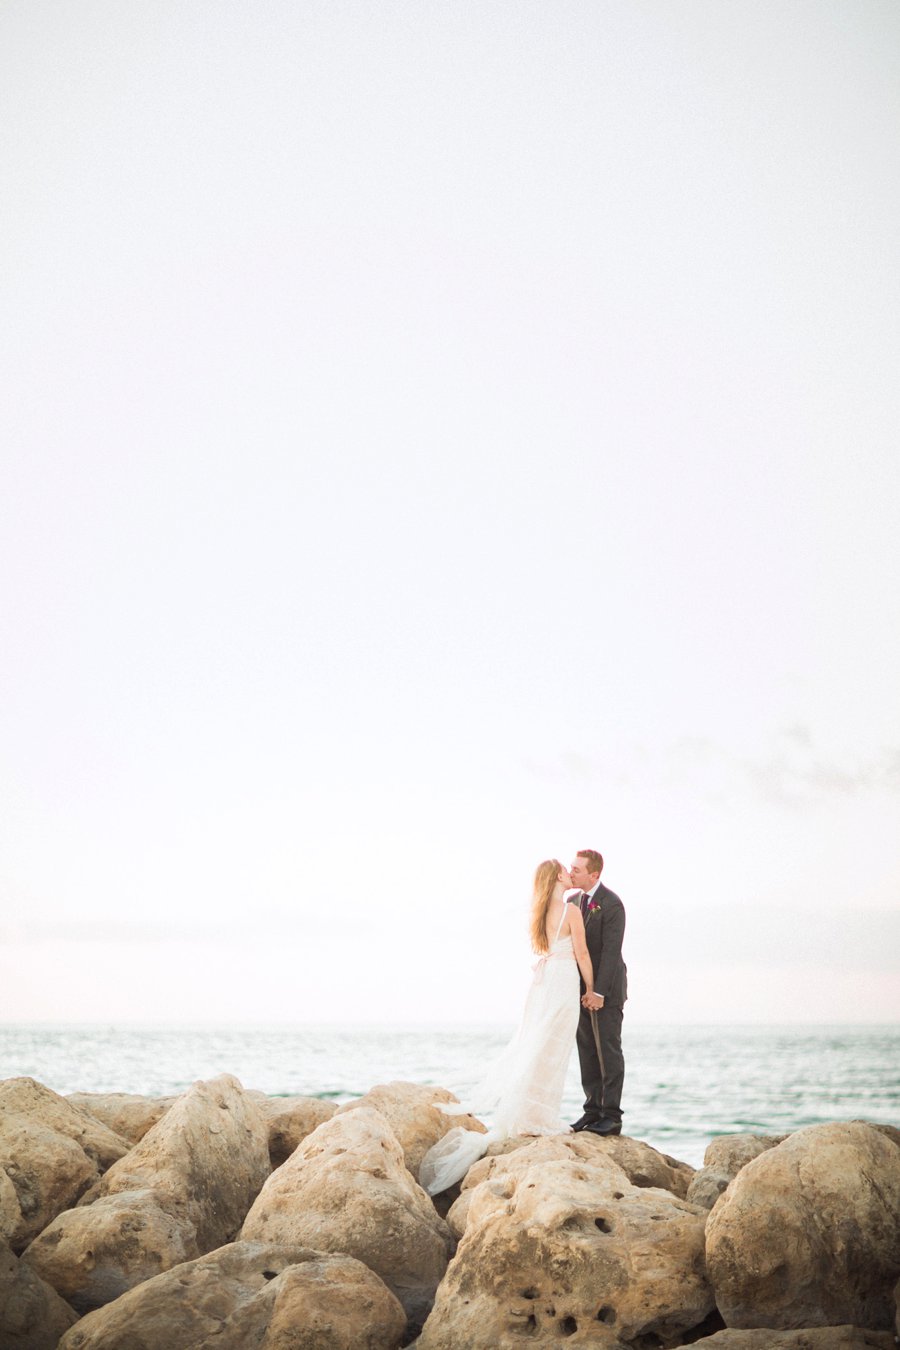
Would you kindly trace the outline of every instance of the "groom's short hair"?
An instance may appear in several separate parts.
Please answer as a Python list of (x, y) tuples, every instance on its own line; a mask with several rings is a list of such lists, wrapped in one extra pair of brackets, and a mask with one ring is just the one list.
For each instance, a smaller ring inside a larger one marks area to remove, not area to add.
[(601, 874), (603, 869), (604, 863), (602, 855), (594, 849), (582, 849), (578, 851), (577, 856), (585, 860), (587, 864), (589, 872)]

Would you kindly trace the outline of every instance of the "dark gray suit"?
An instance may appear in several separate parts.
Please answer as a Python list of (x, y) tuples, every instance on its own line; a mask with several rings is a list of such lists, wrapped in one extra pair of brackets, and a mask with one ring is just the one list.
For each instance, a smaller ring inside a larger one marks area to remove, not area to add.
[[(624, 1076), (624, 1060), (621, 1043), (623, 1007), (627, 997), (627, 969), (622, 956), (622, 946), (625, 929), (625, 909), (619, 897), (601, 883), (595, 892), (594, 901), (600, 906), (587, 914), (585, 921), (586, 942), (594, 970), (594, 992), (604, 996), (604, 1007), (598, 1012), (592, 1014), (582, 1007), (577, 1030), (577, 1040), (582, 1082), (585, 1093), (584, 1114), (591, 1119), (606, 1119), (622, 1122), (621, 1099)], [(586, 992), (583, 980), (580, 992)], [(569, 902), (579, 904), (579, 897)]]

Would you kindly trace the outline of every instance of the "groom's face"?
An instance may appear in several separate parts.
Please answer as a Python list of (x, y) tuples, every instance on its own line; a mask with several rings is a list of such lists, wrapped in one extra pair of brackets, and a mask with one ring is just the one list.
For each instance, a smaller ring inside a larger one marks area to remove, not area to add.
[(599, 879), (600, 873), (589, 872), (586, 864), (586, 860), (579, 855), (575, 859), (571, 865), (570, 872), (573, 886), (585, 891), (590, 891)]

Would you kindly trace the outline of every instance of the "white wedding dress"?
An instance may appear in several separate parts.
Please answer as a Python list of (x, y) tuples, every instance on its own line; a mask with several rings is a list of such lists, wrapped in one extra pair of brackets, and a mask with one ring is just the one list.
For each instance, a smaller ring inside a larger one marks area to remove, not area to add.
[(488, 1067), (480, 1083), (461, 1105), (436, 1103), (449, 1116), (467, 1113), (490, 1116), (492, 1125), (486, 1135), (458, 1127), (451, 1130), (427, 1152), (419, 1169), (419, 1183), (433, 1196), (460, 1180), (490, 1144), (515, 1135), (549, 1135), (569, 1132), (570, 1127), (559, 1118), (565, 1077), (574, 1044), (580, 1008), (579, 977), (571, 936), (558, 937), (567, 913), (564, 905), (556, 936), (547, 953), (537, 961), (519, 1028), (498, 1059)]

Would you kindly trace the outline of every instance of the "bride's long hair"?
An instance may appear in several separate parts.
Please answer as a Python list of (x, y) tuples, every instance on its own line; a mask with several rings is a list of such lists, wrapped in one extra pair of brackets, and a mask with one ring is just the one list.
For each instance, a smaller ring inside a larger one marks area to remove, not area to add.
[(533, 950), (540, 955), (548, 952), (549, 946), (546, 930), (546, 919), (561, 869), (561, 863), (554, 858), (541, 862), (536, 870), (534, 881), (533, 897), (530, 921), (530, 935)]

